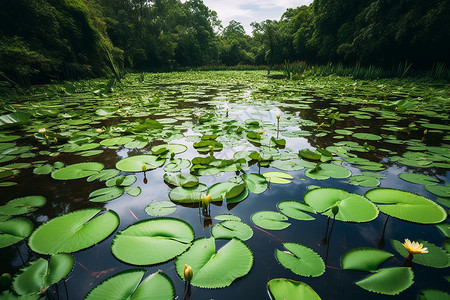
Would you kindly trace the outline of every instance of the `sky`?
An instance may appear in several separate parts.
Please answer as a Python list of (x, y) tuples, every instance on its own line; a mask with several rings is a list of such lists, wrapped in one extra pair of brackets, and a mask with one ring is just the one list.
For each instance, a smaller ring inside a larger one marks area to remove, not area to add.
[(252, 28), (249, 24), (255, 21), (260, 22), (268, 19), (275, 20), (279, 20), (287, 8), (295, 8), (302, 5), (308, 5), (314, 1), (312, 0), (224, 0), (203, 0), (204, 4), (212, 10), (216, 11), (221, 21), (223, 28), (227, 26), (231, 20), (235, 20), (241, 23), (244, 27), (247, 34), (251, 34)]

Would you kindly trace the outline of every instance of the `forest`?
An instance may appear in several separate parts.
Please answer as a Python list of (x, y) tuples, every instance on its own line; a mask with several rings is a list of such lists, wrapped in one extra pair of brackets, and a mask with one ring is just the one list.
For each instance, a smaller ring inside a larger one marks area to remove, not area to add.
[(450, 44), (450, 5), (448, 0), (431, 0), (427, 1), (411, 0), (315, 0), (310, 5), (287, 9), (280, 19), (252, 23), (252, 35), (246, 34), (243, 26), (235, 20), (223, 25), (216, 12), (210, 9), (200, 0), (181, 1), (177, 0), (22, 0), (12, 1), (2, 0), (0, 4), (0, 80), (15, 85), (97, 77), (115, 73), (118, 77), (123, 70), (140, 71), (174, 71), (203, 66), (270, 65), (300, 62), (313, 65), (340, 64), (347, 66), (360, 65), (388, 69), (402, 67), (423, 70), (435, 68), (445, 69), (449, 62)]

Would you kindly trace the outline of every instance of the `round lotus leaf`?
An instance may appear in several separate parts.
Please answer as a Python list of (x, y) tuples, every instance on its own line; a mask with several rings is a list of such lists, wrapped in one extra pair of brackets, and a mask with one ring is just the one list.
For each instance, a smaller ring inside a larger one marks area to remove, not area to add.
[(303, 203), (301, 203), (297, 201), (284, 201), (277, 204), (277, 207), (281, 213), (289, 217), (294, 219), (307, 221), (310, 220), (315, 220), (315, 218), (307, 214), (306, 213), (306, 212), (315, 214), (315, 211), (309, 206)]
[(296, 299), (320, 300), (321, 299), (317, 293), (308, 285), (305, 283), (288, 279), (280, 278), (276, 279), (273, 279), (268, 282), (268, 288), (271, 296), (273, 300), (277, 300)]
[(226, 220), (215, 225), (211, 229), (211, 235), (216, 239), (228, 239), (237, 238), (243, 241), (250, 239), (253, 235), (253, 231), (250, 226), (240, 221), (230, 220)]
[(29, 236), (33, 230), (33, 225), (31, 221), (25, 218), (15, 218), (7, 220), (0, 222), (0, 249), (14, 244), (23, 240)]
[(41, 294), (49, 287), (67, 276), (74, 266), (74, 259), (72, 255), (68, 254), (53, 254), (48, 261), (42, 258), (33, 261), (19, 271), (14, 278), (12, 285), (16, 293), (20, 295), (35, 294)]
[[(202, 195), (206, 193), (207, 187), (203, 184), (199, 184), (198, 186), (191, 188), (177, 187), (172, 190), (169, 192), (169, 196), (170, 200), (177, 203), (177, 202), (182, 203), (197, 203), (202, 200)], [(218, 200), (221, 201), (222, 199)]]
[(324, 164), (318, 164), (314, 169), (310, 169), (306, 170), (304, 174), (308, 177), (314, 179), (319, 180), (323, 180), (331, 178), (341, 179), (343, 178), (347, 178), (351, 175), (351, 171), (342, 166), (339, 165), (323, 163)]
[(150, 204), (145, 208), (146, 213), (151, 216), (163, 216), (168, 215), (172, 213), (176, 210), (177, 206), (173, 202), (169, 201), (158, 201)]
[(125, 188), (126, 193), (131, 196), (136, 197), (140, 195), (142, 191), (140, 187), (137, 186), (133, 187), (128, 186), (128, 187)]
[(102, 209), (85, 209), (76, 211), (54, 218), (37, 228), (31, 235), (28, 242), (31, 249), (38, 253), (44, 254), (71, 253), (87, 248), (100, 242), (109, 236), (119, 226), (119, 218), (117, 214), (111, 210), (101, 213)]
[(398, 267), (392, 268), (381, 269), (372, 275), (360, 281), (356, 282), (357, 285), (366, 290), (377, 293), (389, 295), (396, 295), (410, 287), (413, 283), (414, 274), (411, 268), (405, 267)]
[(282, 184), (286, 184), (290, 183), (293, 178), (291, 175), (283, 172), (275, 171), (271, 171), (263, 173), (263, 176), (266, 178), (267, 182), (271, 183)]
[(333, 188), (322, 188), (310, 190), (305, 194), (304, 199), (305, 203), (312, 207), (316, 211), (326, 216), (333, 217), (333, 207), (337, 207), (338, 211), (335, 217), (337, 220), (349, 222), (368, 222), (375, 219), (379, 214), (377, 207), (371, 202), (364, 197), (357, 194), (353, 194), (345, 190)]
[(272, 230), (281, 230), (286, 228), (290, 226), (292, 224), (285, 222), (289, 219), (286, 216), (278, 212), (270, 211), (263, 211), (255, 213), (254, 213), (251, 218), (253, 222), (256, 225), (262, 228)]
[(67, 180), (78, 179), (90, 176), (99, 173), (104, 167), (103, 163), (93, 162), (88, 162), (84, 163), (81, 163), (70, 165), (55, 171), (51, 174), (52, 178), (59, 180)]
[(434, 224), (439, 223), (446, 219), (447, 214), (443, 208), (434, 202), (424, 197), (411, 193), (394, 189), (379, 188), (368, 191), (365, 195), (368, 199), (377, 204), (380, 211), (388, 215), (404, 220), (417, 223), (428, 224)]
[(344, 254), (341, 261), (343, 269), (358, 270), (360, 271), (375, 272), (380, 265), (385, 261), (394, 255), (384, 250), (373, 248), (354, 248)]
[(135, 265), (150, 265), (165, 262), (184, 252), (191, 244), (194, 239), (194, 233), (192, 227), (187, 223), (179, 219), (167, 218), (158, 218), (156, 219), (150, 219), (138, 222), (116, 234), (112, 243), (111, 250), (115, 257), (124, 262)]
[[(428, 253), (414, 254), (412, 262), (415, 263), (436, 268), (446, 268), (450, 266), (450, 259), (448, 254), (445, 250), (440, 247), (426, 241), (420, 240), (416, 242), (423, 244), (423, 247), (428, 249)], [(406, 258), (409, 254), (405, 247), (404, 247), (400, 241), (395, 240), (391, 240), (392, 245), (397, 252), (401, 255)]]
[(124, 189), (120, 187), (109, 187), (105, 188), (102, 188), (94, 191), (89, 194), (89, 201), (94, 202), (105, 202), (113, 200), (120, 197), (124, 193)]
[(400, 173), (398, 176), (402, 179), (409, 182), (418, 184), (427, 185), (433, 185), (438, 183), (440, 181), (436, 178), (435, 178), (421, 174), (411, 173)]
[(245, 243), (235, 238), (231, 240), (216, 252), (215, 243), (215, 238), (203, 238), (195, 241), (188, 251), (184, 253), (175, 259), (175, 265), (178, 275), (184, 279), (184, 268), (185, 264), (191, 266), (193, 272), (193, 276), (191, 282), (193, 286), (204, 288), (220, 288), (228, 286), (236, 279), (244, 276), (251, 270), (253, 263), (253, 253)]
[(46, 201), (45, 197), (41, 196), (28, 196), (24, 197), (18, 198), (12, 200), (8, 202), (4, 205), (0, 207), (0, 214), (5, 215), (11, 216), (25, 214), (36, 210), (40, 207), (44, 205)]
[(165, 164), (165, 160), (157, 156), (151, 155), (147, 155), (139, 155), (133, 156), (123, 159), (116, 163), (116, 168), (122, 171), (127, 172), (140, 172), (158, 168)]
[(367, 140), (371, 140), (373, 141), (379, 140), (383, 139), (379, 136), (374, 134), (366, 133), (355, 133), (351, 136), (358, 138), (358, 139)]
[(380, 183), (380, 181), (376, 178), (372, 176), (359, 175), (355, 175), (348, 178), (350, 184), (359, 186), (368, 187), (375, 187), (379, 185)]
[(195, 187), (199, 184), (199, 180), (197, 176), (190, 174), (169, 174), (165, 173), (163, 177), (164, 181), (174, 186), (179, 186), (187, 188)]
[(137, 300), (152, 299), (171, 300), (175, 298), (175, 291), (172, 281), (163, 273), (161, 271), (151, 274), (143, 280), (142, 279), (146, 270), (134, 269), (121, 272), (110, 277), (92, 289), (85, 298), (87, 300), (114, 299), (130, 299)]
[(294, 160), (278, 160), (271, 162), (271, 166), (278, 169), (285, 171), (297, 171), (305, 168), (305, 167), (302, 163), (301, 164), (302, 160), (298, 159)]
[(317, 277), (321, 275), (325, 272), (325, 264), (322, 258), (313, 250), (307, 247), (300, 244), (294, 243), (283, 243), (283, 247), (287, 250), (283, 251), (276, 249), (276, 258), (280, 263), (282, 265), (296, 274), (307, 277), (311, 276), (313, 277)]

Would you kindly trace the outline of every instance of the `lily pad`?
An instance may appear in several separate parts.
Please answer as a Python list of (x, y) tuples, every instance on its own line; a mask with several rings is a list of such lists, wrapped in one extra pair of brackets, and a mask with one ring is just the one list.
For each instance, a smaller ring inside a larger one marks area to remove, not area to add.
[(33, 261), (19, 271), (14, 278), (12, 285), (16, 293), (20, 295), (37, 294), (42, 294), (52, 285), (58, 282), (69, 274), (73, 267), (74, 263), (74, 259), (72, 255), (68, 254), (53, 254), (48, 261), (42, 258)]
[(409, 173), (400, 173), (398, 176), (402, 179), (409, 182), (418, 184), (427, 185), (433, 185), (438, 183), (439, 181), (438, 179), (421, 174)]
[(172, 213), (176, 210), (177, 206), (173, 202), (169, 201), (159, 201), (151, 203), (145, 209), (148, 215), (153, 216), (163, 216), (168, 215)]
[(215, 247), (215, 238), (203, 238), (195, 241), (189, 250), (175, 259), (175, 266), (178, 274), (182, 279), (184, 276), (184, 265), (190, 265), (193, 271), (193, 277), (190, 283), (194, 286), (204, 288), (220, 288), (228, 286), (236, 279), (244, 276), (251, 270), (253, 263), (253, 253), (244, 242), (234, 238), (216, 252)]
[(54, 218), (37, 228), (31, 235), (28, 242), (31, 249), (38, 253), (44, 254), (71, 253), (87, 248), (95, 244), (100, 242), (109, 236), (119, 225), (119, 216), (113, 211), (109, 210), (101, 214), (101, 209), (84, 209), (76, 211)]
[(322, 258), (313, 250), (303, 245), (295, 243), (283, 243), (283, 247), (287, 250), (283, 251), (276, 249), (276, 257), (279, 262), (286, 268), (298, 275), (308, 277), (317, 277), (322, 275), (325, 271), (325, 264)]
[(125, 190), (121, 187), (108, 187), (106, 188), (102, 188), (94, 191), (89, 194), (89, 201), (94, 202), (105, 202), (113, 200), (123, 195), (124, 191)]
[(230, 220), (226, 220), (214, 225), (211, 229), (211, 235), (216, 239), (228, 239), (237, 238), (243, 241), (250, 239), (253, 235), (253, 231), (250, 226), (240, 221)]
[(33, 230), (33, 223), (29, 220), (25, 218), (15, 218), (0, 222), (0, 249), (14, 244), (23, 240), (29, 236)]
[(164, 167), (164, 171), (169, 172), (178, 172), (182, 170), (190, 167), (191, 163), (190, 161), (186, 159), (177, 158), (172, 160)]
[(2, 129), (21, 125), (25, 124), (30, 121), (31, 114), (23, 112), (16, 112), (9, 114), (0, 116), (0, 129)]
[(121, 272), (110, 277), (92, 289), (85, 298), (87, 300), (114, 299), (128, 299), (139, 300), (150, 299), (173, 300), (175, 297), (175, 292), (173, 284), (169, 277), (160, 271), (151, 274), (143, 280), (142, 279), (146, 271), (139, 269), (134, 269)]
[(374, 274), (360, 281), (356, 282), (357, 285), (366, 290), (377, 293), (389, 295), (396, 295), (410, 287), (413, 283), (414, 274), (411, 268), (405, 267), (398, 267), (392, 268), (380, 269)]
[(380, 185), (380, 181), (376, 178), (372, 176), (359, 175), (355, 175), (348, 178), (350, 184), (359, 186), (368, 187), (375, 187), (379, 185)]
[(104, 167), (103, 163), (93, 162), (84, 162), (86, 163), (81, 163), (70, 165), (55, 171), (51, 174), (52, 178), (59, 180), (69, 180), (78, 179), (90, 176), (99, 173)]
[(341, 261), (343, 269), (357, 270), (362, 271), (375, 272), (382, 263), (394, 255), (384, 250), (373, 248), (354, 248), (344, 254)]
[[(449, 254), (445, 250), (440, 247), (426, 241), (418, 240), (418, 242), (423, 244), (424, 248), (428, 248), (428, 253), (418, 254), (413, 255), (413, 259), (412, 262), (423, 265), (436, 268), (445, 268), (450, 266), (450, 261)], [(408, 256), (408, 252), (401, 242), (396, 240), (391, 240), (392, 245), (397, 252), (401, 255), (406, 258)]]
[(285, 215), (289, 217), (294, 219), (307, 221), (311, 220), (315, 220), (315, 218), (307, 214), (306, 212), (315, 214), (316, 212), (309, 206), (303, 203), (296, 201), (285, 201), (278, 203), (277, 206), (280, 212)]
[(169, 174), (165, 173), (163, 177), (166, 182), (174, 186), (179, 186), (187, 188), (195, 187), (199, 184), (199, 180), (197, 176), (190, 174)]
[(263, 173), (263, 175), (269, 183), (282, 184), (289, 184), (293, 178), (291, 175), (283, 172), (275, 171), (271, 171)]
[(425, 189), (434, 194), (438, 196), (443, 197), (450, 198), (450, 184), (446, 184), (445, 186), (443, 185), (427, 185), (426, 184)]
[(374, 134), (366, 133), (355, 133), (351, 136), (358, 138), (359, 139), (365, 140), (369, 140), (374, 141), (383, 139), (379, 136)]
[[(205, 192), (207, 189), (206, 185), (202, 184), (199, 184), (198, 186), (191, 188), (177, 187), (170, 191), (169, 193), (169, 197), (171, 201), (181, 203), (199, 203), (200, 200), (201, 202), (202, 195), (206, 193)], [(217, 200), (221, 202), (222, 199)]]
[(428, 224), (434, 224), (439, 223), (446, 219), (447, 215), (444, 209), (434, 202), (424, 197), (411, 193), (394, 189), (379, 188), (368, 191), (365, 195), (368, 199), (377, 204), (380, 211), (388, 215), (404, 220), (417, 223)]
[(0, 207), (0, 214), (5, 215), (12, 216), (24, 214), (35, 211), (46, 203), (45, 197), (41, 196), (28, 196), (24, 197), (18, 198), (12, 200), (8, 202), (4, 205)]
[(266, 179), (267, 178), (262, 175), (254, 173), (249, 173), (251, 174), (243, 174), (241, 177), (244, 181), (248, 190), (253, 193), (258, 194), (262, 193), (267, 190), (268, 184)]
[(278, 212), (270, 211), (262, 211), (260, 212), (254, 213), (251, 218), (253, 222), (254, 223), (258, 226), (265, 229), (274, 230), (281, 230), (286, 228), (290, 226), (292, 224), (285, 222), (289, 219), (286, 216)]
[(120, 172), (119, 170), (115, 169), (105, 169), (96, 174), (89, 176), (87, 180), (89, 182), (95, 181), (96, 180), (105, 181), (117, 176)]
[(153, 146), (151, 149), (151, 150), (154, 155), (159, 155), (167, 151), (168, 152), (169, 152), (177, 154), (185, 152), (187, 149), (188, 148), (184, 145), (178, 144), (164, 144), (162, 145)]
[(319, 180), (323, 180), (331, 178), (341, 179), (343, 178), (347, 178), (351, 175), (351, 171), (342, 166), (339, 165), (323, 163), (324, 164), (319, 164), (313, 169), (307, 169), (304, 174), (308, 177), (314, 179)]
[(357, 194), (353, 194), (345, 190), (333, 188), (321, 188), (319, 189), (314, 189), (310, 190), (305, 194), (304, 199), (305, 203), (312, 207), (316, 211), (326, 216), (333, 217), (333, 207), (337, 207), (338, 211), (335, 217), (337, 220), (349, 222), (368, 222), (375, 219), (378, 215), (378, 208), (364, 197)]
[(319, 300), (321, 299), (317, 293), (308, 285), (305, 283), (288, 279), (279, 278), (277, 279), (273, 279), (268, 282), (268, 288), (271, 296), (273, 300), (285, 300), (289, 299), (296, 300), (306, 299), (311, 300)]
[(116, 163), (116, 168), (122, 171), (127, 172), (140, 172), (158, 168), (165, 164), (165, 160), (157, 156), (151, 155), (147, 155), (139, 155), (133, 156), (123, 159)]
[(112, 242), (111, 250), (115, 257), (124, 262), (135, 265), (149, 265), (161, 263), (170, 260), (188, 249), (194, 239), (194, 232), (190, 225), (182, 220), (170, 218), (158, 218), (140, 221), (117, 233)]

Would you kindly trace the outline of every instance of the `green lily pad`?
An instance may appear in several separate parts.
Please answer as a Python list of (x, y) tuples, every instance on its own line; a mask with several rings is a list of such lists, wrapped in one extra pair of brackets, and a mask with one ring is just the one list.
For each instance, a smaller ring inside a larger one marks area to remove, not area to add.
[(381, 138), (383, 137), (374, 134), (366, 133), (354, 133), (352, 136), (359, 139), (364, 140), (369, 140), (374, 141), (383, 139)]
[(283, 172), (275, 171), (271, 171), (263, 173), (263, 175), (269, 183), (282, 184), (289, 184), (293, 178), (291, 175)]
[(151, 216), (164, 216), (168, 215), (172, 213), (176, 210), (177, 206), (173, 202), (169, 201), (159, 201), (149, 204), (145, 209), (146, 213), (150, 215)]
[(128, 299), (139, 300), (150, 299), (173, 300), (175, 297), (175, 291), (172, 281), (161, 271), (151, 274), (143, 280), (142, 279), (146, 271), (139, 269), (134, 269), (121, 272), (110, 277), (92, 289), (87, 295), (85, 299), (88, 300), (111, 299)]
[(28, 123), (30, 119), (31, 115), (31, 114), (23, 112), (16, 112), (9, 114), (0, 116), (0, 129), (3, 129), (16, 126), (22, 125)]
[(317, 293), (308, 285), (305, 283), (288, 279), (280, 278), (276, 279), (273, 279), (268, 282), (268, 287), (271, 297), (275, 300), (285, 300), (290, 299), (294, 300), (298, 299), (319, 300), (321, 299)]
[(400, 173), (398, 176), (402, 179), (409, 182), (418, 184), (427, 185), (433, 185), (438, 183), (439, 181), (438, 179), (421, 174), (409, 173)]
[(216, 239), (228, 239), (237, 238), (243, 241), (250, 239), (253, 235), (253, 231), (250, 226), (240, 221), (232, 220), (226, 220), (214, 225), (211, 229), (211, 235)]
[(316, 168), (312, 169), (307, 169), (304, 174), (308, 177), (314, 179), (319, 180), (323, 180), (331, 178), (341, 179), (343, 178), (347, 178), (352, 175), (351, 171), (342, 166), (333, 164), (322, 163), (317, 165)]
[(254, 173), (249, 173), (251, 174), (245, 174), (241, 175), (241, 177), (244, 181), (247, 188), (250, 192), (257, 194), (263, 193), (267, 189), (268, 185), (266, 178), (262, 175)]
[(14, 244), (23, 240), (29, 236), (33, 230), (33, 224), (29, 219), (18, 217), (20, 218), (15, 218), (7, 220), (0, 222), (0, 249)]
[(199, 184), (199, 180), (197, 176), (190, 174), (169, 174), (165, 173), (163, 177), (164, 181), (174, 186), (179, 186), (187, 188), (191, 188), (196, 186)]
[[(446, 268), (450, 266), (450, 261), (449, 254), (445, 250), (440, 247), (426, 241), (420, 240), (416, 242), (422, 243), (424, 248), (428, 248), (428, 253), (414, 254), (412, 262), (423, 265), (436, 268)], [(404, 247), (400, 241), (395, 240), (391, 240), (392, 245), (397, 252), (401, 255), (406, 258), (409, 254), (405, 247)]]
[(151, 155), (147, 155), (139, 155), (133, 156), (123, 159), (116, 163), (116, 168), (122, 171), (127, 172), (140, 172), (158, 168), (165, 164), (165, 160), (157, 156)]
[(426, 184), (425, 189), (434, 194), (438, 196), (443, 197), (450, 198), (450, 183), (444, 186), (442, 185), (427, 185)]
[(278, 169), (285, 171), (297, 171), (305, 168), (305, 164), (303, 162), (305, 161), (298, 159), (294, 160), (276, 160), (272, 162), (271, 161), (271, 166)]
[(354, 248), (344, 254), (341, 261), (343, 269), (356, 270), (362, 271), (375, 272), (380, 265), (385, 261), (394, 255), (384, 250), (373, 248)]
[(54, 218), (37, 228), (31, 235), (28, 242), (31, 249), (38, 253), (45, 254), (70, 253), (78, 251), (89, 247), (100, 242), (109, 236), (119, 225), (119, 217), (115, 212), (110, 210), (99, 215), (101, 209), (84, 209), (76, 211)]
[(73, 267), (74, 263), (74, 259), (72, 255), (68, 254), (53, 254), (48, 261), (42, 258), (33, 261), (19, 271), (14, 278), (12, 285), (16, 293), (20, 295), (35, 294), (42, 294), (52, 285), (58, 282), (69, 274)]
[(113, 200), (123, 195), (124, 191), (125, 190), (121, 187), (114, 187), (116, 186), (112, 187), (102, 188), (94, 191), (89, 194), (89, 201), (94, 202), (105, 202)]
[(234, 215), (230, 214), (220, 214), (218, 215), (217, 215), (213, 218), (216, 220), (224, 221), (227, 220), (241, 221), (242, 220), (238, 217)]
[(142, 191), (140, 187), (137, 186), (133, 187), (129, 186), (125, 188), (126, 193), (131, 196), (136, 197), (140, 195)]
[(262, 211), (260, 212), (254, 213), (251, 218), (253, 222), (254, 223), (258, 226), (265, 229), (274, 230), (281, 230), (286, 228), (290, 226), (292, 224), (285, 222), (289, 219), (286, 216), (278, 212), (270, 211)]
[(378, 208), (364, 197), (357, 194), (353, 194), (345, 190), (333, 188), (321, 188), (319, 189), (314, 189), (310, 190), (305, 194), (304, 199), (305, 203), (312, 207), (316, 211), (326, 216), (333, 217), (334, 215), (332, 211), (334, 206), (338, 206), (338, 211), (335, 217), (337, 220), (349, 222), (368, 222), (375, 219), (378, 215)]
[(168, 152), (169, 152), (177, 154), (185, 152), (187, 149), (188, 148), (184, 145), (178, 144), (164, 144), (162, 145), (153, 146), (151, 149), (151, 150), (154, 155), (159, 155), (167, 151)]
[(203, 238), (195, 241), (188, 251), (184, 253), (175, 259), (175, 265), (178, 275), (184, 279), (184, 265), (190, 265), (193, 271), (193, 276), (191, 282), (193, 286), (204, 288), (220, 288), (228, 286), (236, 279), (244, 276), (251, 270), (253, 263), (253, 253), (244, 242), (234, 238), (216, 252), (215, 247), (215, 238)]
[[(171, 201), (181, 203), (197, 203), (202, 200), (202, 195), (204, 194), (207, 189), (206, 185), (202, 184), (199, 184), (198, 186), (191, 188), (177, 187), (170, 191), (169, 193), (169, 197)], [(218, 199), (215, 200), (221, 201), (222, 199), (218, 200)]]
[(170, 218), (157, 218), (140, 221), (117, 233), (112, 242), (111, 250), (115, 257), (124, 262), (135, 265), (149, 265), (161, 263), (169, 260), (182, 253), (188, 249), (194, 239), (194, 232), (190, 225), (182, 220)]
[(359, 186), (368, 187), (375, 187), (379, 185), (380, 185), (380, 181), (376, 178), (372, 176), (359, 175), (355, 175), (348, 178), (350, 184)]
[(182, 170), (190, 167), (191, 163), (190, 161), (186, 159), (177, 158), (172, 160), (164, 167), (164, 171), (169, 172), (178, 172)]
[(108, 180), (119, 175), (120, 171), (116, 169), (103, 169), (103, 170), (96, 174), (92, 175), (88, 177), (87, 181), (90, 182), (97, 180), (104, 181)]
[(41, 196), (27, 196), (25, 197), (17, 198), (12, 200), (8, 202), (4, 205), (0, 206), (0, 214), (5, 215), (12, 216), (24, 214), (34, 211), (43, 206), (46, 202), (45, 197)]
[(365, 195), (368, 199), (377, 204), (380, 211), (388, 215), (395, 217), (399, 219), (417, 223), (428, 224), (434, 224), (439, 223), (446, 219), (447, 215), (444, 209), (434, 202), (424, 197), (411, 193), (394, 189), (378, 188), (368, 191)]
[(414, 274), (411, 268), (405, 267), (398, 267), (392, 268), (381, 269), (372, 275), (360, 281), (356, 282), (357, 285), (366, 290), (377, 293), (389, 295), (396, 295), (410, 287), (413, 283)]
[(308, 277), (317, 277), (322, 275), (325, 271), (325, 264), (322, 258), (313, 250), (307, 247), (300, 244), (294, 243), (283, 243), (283, 245), (286, 250), (282, 251), (278, 249), (276, 251), (276, 257), (279, 262), (286, 268), (298, 275)]
[(315, 218), (305, 213), (306, 212), (315, 214), (316, 212), (309, 206), (303, 203), (296, 201), (284, 201), (279, 203), (278, 202), (277, 207), (281, 213), (289, 217), (294, 219), (307, 221), (311, 220), (315, 220)]
[(86, 163), (81, 163), (70, 165), (55, 171), (51, 174), (52, 178), (59, 180), (69, 180), (78, 179), (90, 176), (96, 174), (101, 171), (104, 167), (103, 163), (93, 162), (84, 162)]
[(106, 183), (106, 184), (108, 187), (112, 187), (117, 186), (117, 187), (122, 186), (120, 187), (129, 186), (136, 182), (137, 179), (136, 176), (132, 175), (128, 175), (126, 176), (120, 176), (109, 179)]
[(423, 289), (425, 290), (421, 290), (418, 296), (418, 300), (446, 300), (450, 299), (450, 294), (444, 291), (437, 290), (431, 289)]

